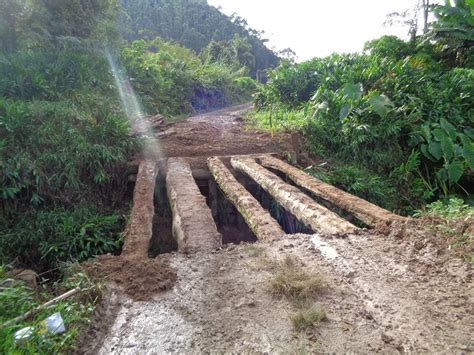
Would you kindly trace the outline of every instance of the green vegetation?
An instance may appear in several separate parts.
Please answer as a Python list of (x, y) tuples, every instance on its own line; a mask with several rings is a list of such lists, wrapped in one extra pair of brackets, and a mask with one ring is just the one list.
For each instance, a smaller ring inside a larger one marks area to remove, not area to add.
[(227, 65), (223, 62), (217, 61), (204, 63), (194, 52), (175, 43), (163, 41), (160, 37), (151, 41), (139, 40), (122, 49), (121, 56), (123, 64), (144, 107), (147, 112), (159, 112), (165, 115), (170, 116), (224, 106), (234, 103), (238, 103), (250, 100), (252, 94), (256, 89), (256, 83), (249, 77), (245, 67), (238, 65)]
[[(367, 43), (363, 54), (335, 54), (325, 58), (317, 58), (298, 64), (286, 61), (269, 73), (269, 83), (261, 88), (255, 97), (257, 124), (278, 129), (298, 129), (304, 134), (309, 151), (330, 161), (329, 169), (314, 169), (315, 174), (383, 206), (402, 213), (410, 213), (431, 201), (450, 195), (468, 196), (472, 193), (474, 165), (474, 83), (474, 71), (468, 62), (466, 53), (472, 50), (472, 41), (466, 38), (473, 28), (472, 17), (463, 1), (459, 1), (455, 8), (449, 5), (434, 7), (439, 19), (433, 26), (433, 30), (413, 44), (389, 35)], [(458, 18), (458, 13), (469, 14), (469, 20)], [(455, 25), (462, 35), (456, 33)]]
[[(31, 318), (5, 327), (0, 327), (0, 352), (4, 354), (32, 354), (67, 353), (72, 351), (75, 347), (75, 341), (82, 327), (86, 326), (96, 304), (100, 297), (100, 288), (92, 283), (83, 272), (74, 272), (74, 276), (49, 287), (41, 284), (39, 290), (33, 291), (21, 282), (11, 283), (4, 268), (0, 266), (0, 285), (2, 289), (0, 293), (0, 325), (50, 300), (60, 294), (76, 287), (80, 287), (83, 291), (80, 298), (70, 298), (40, 311)], [(43, 327), (42, 320), (59, 311), (66, 325), (66, 333), (57, 335), (42, 335)], [(28, 339), (15, 343), (13, 335), (19, 330), (27, 327), (32, 327), (32, 334)]]
[(422, 210), (416, 211), (415, 216), (424, 219), (431, 228), (433, 234), (437, 239), (445, 244), (448, 248), (461, 257), (468, 263), (474, 262), (474, 232), (473, 227), (474, 207), (467, 204), (460, 198), (452, 197), (447, 199), (436, 201), (428, 205)]
[(291, 321), (295, 330), (300, 332), (309, 330), (313, 328), (323, 321), (327, 321), (327, 316), (325, 311), (314, 307), (309, 308), (297, 310), (299, 311), (291, 317)]
[(276, 54), (265, 46), (266, 40), (262, 37), (264, 32), (259, 32), (249, 27), (246, 21), (237, 15), (227, 16), (208, 4), (206, 0), (121, 0), (124, 10), (121, 22), (121, 26), (125, 38), (129, 40), (146, 39), (153, 39), (158, 36), (168, 40), (174, 40), (198, 53), (209, 47), (213, 52), (218, 47), (231, 47), (236, 40), (245, 42), (250, 48), (250, 56), (246, 55), (246, 64), (253, 76), (257, 71), (276, 66), (280, 60)]
[(426, 210), (425, 214), (431, 215), (435, 215), (440, 216), (446, 219), (458, 218), (469, 217), (474, 217), (474, 207), (465, 204), (463, 200), (458, 198), (452, 198), (445, 201), (440, 200), (432, 203), (426, 206)]
[[(207, 37), (200, 48), (191, 47), (195, 40), (174, 36), (166, 21), (174, 18), (169, 13), (153, 25), (166, 31), (144, 36), (121, 36), (130, 29), (123, 24), (125, 11), (130, 10), (132, 16), (125, 18), (142, 26), (140, 16), (151, 12), (133, 13), (133, 6), (123, 9), (118, 0), (61, 1), (43, 0), (6, 0), (0, 2), (0, 265), (8, 265), (13, 268), (31, 268), (51, 278), (36, 291), (6, 280), (5, 268), (0, 266), (0, 323), (13, 318), (71, 287), (71, 277), (64, 276), (64, 264), (83, 261), (100, 254), (119, 252), (129, 207), (128, 162), (141, 148), (145, 141), (132, 134), (130, 127), (143, 114), (162, 114), (169, 117), (215, 108), (250, 100), (257, 87), (249, 73), (277, 59), (258, 37), (203, 2), (199, 6), (214, 19), (228, 24), (225, 37)], [(0, 353), (48, 353), (69, 352), (82, 322), (91, 315), (95, 299), (68, 301), (41, 312), (32, 319), (14, 326), (0, 329)], [(56, 311), (62, 312), (68, 332), (60, 336), (44, 337), (37, 334), (36, 329), (40, 321)], [(28, 342), (20, 346), (13, 344), (14, 331), (26, 326), (34, 326), (35, 334)], [(195, 3), (169, 2), (187, 13), (195, 11)], [(211, 19), (198, 22), (211, 28)], [(72, 280), (85, 275), (76, 272)], [(168, 40), (158, 38), (159, 33)]]
[[(144, 112), (150, 114), (160, 113), (170, 117), (246, 101), (256, 89), (256, 84), (248, 75), (254, 60), (249, 43), (236, 32), (229, 46), (220, 48), (226, 56), (211, 57), (219, 51), (207, 51), (199, 55), (175, 42), (170, 42), (157, 38), (127, 42), (121, 39), (116, 24), (121, 11), (118, 2), (111, 0), (93, 0), (86, 2), (69, 2), (9, 0), (1, 3), (1, 23), (9, 25), (0, 27), (0, 230), (0, 262), (6, 263), (16, 258), (19, 265), (26, 265), (42, 271), (54, 268), (63, 261), (84, 260), (92, 256), (118, 250), (127, 207), (127, 162), (140, 147), (141, 141), (130, 134), (130, 121), (138, 117), (126, 117), (130, 112), (122, 105), (113, 75), (122, 75), (131, 83)], [(113, 57), (118, 68), (111, 69), (107, 54)]]
[[(3, 2), (2, 21), (11, 16), (14, 20), (13, 27), (2, 28), (2, 49), (0, 58), (0, 262), (7, 263), (17, 258), (18, 265), (25, 265), (41, 271), (56, 267), (60, 261), (81, 260), (105, 251), (114, 251), (124, 220), (120, 215), (127, 183), (126, 168), (128, 159), (139, 146), (139, 142), (130, 136), (128, 121), (123, 113), (106, 58), (97, 46), (98, 42), (116, 43), (116, 32), (109, 30), (107, 26), (112, 20), (117, 7), (112, 2), (95, 0), (88, 3), (74, 2), (58, 4), (46, 0), (32, 3), (19, 0)], [(82, 14), (85, 18), (81, 22), (77, 14)]]

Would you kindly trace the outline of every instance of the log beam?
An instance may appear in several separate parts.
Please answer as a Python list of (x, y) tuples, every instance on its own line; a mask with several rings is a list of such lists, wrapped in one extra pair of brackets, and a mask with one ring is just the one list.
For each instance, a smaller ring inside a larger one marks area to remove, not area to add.
[(227, 198), (237, 209), (249, 227), (258, 239), (264, 241), (274, 240), (284, 235), (285, 233), (275, 219), (272, 218), (269, 212), (264, 209), (260, 204), (236, 179), (229, 170), (219, 158), (209, 158), (207, 161), (208, 166), (215, 180)]
[(279, 159), (267, 155), (259, 160), (262, 166), (282, 172), (297, 185), (303, 188), (317, 196), (350, 213), (369, 226), (374, 226), (380, 222), (385, 222), (404, 219), (402, 217), (375, 205), (363, 199), (346, 192), (331, 185), (327, 184)]
[(335, 213), (318, 204), (312, 199), (297, 188), (286, 183), (276, 175), (261, 166), (252, 159), (235, 157), (231, 159), (231, 166), (249, 176), (274, 198), (280, 205), (295, 216), (299, 220), (308, 226), (312, 228), (314, 232), (318, 232), (331, 234), (338, 233), (347, 233), (354, 232), (357, 228), (347, 221), (340, 217)]

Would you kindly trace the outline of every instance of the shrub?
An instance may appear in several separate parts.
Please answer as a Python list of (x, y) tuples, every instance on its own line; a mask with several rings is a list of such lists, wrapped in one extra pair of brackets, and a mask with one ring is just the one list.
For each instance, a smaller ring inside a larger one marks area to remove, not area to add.
[(121, 232), (124, 226), (124, 220), (119, 214), (99, 212), (95, 206), (85, 206), (67, 210), (63, 208), (38, 210), (25, 213), (21, 221), (16, 220), (10, 225), (6, 223), (0, 231), (0, 262), (9, 263), (15, 255), (19, 263), (34, 266), (39, 269), (46, 270), (58, 267), (62, 262), (83, 261), (94, 256), (114, 252), (120, 247), (121, 239)]
[[(85, 278), (85, 274), (77, 273), (72, 277), (59, 282), (48, 288), (43, 285), (35, 292), (29, 289), (21, 283), (10, 284), (7, 278), (6, 269), (0, 265), (0, 283), (3, 288), (0, 294), (0, 334), (0, 353), (7, 354), (45, 354), (70, 353), (74, 350), (76, 338), (82, 327), (86, 326), (91, 316), (98, 298), (98, 287)], [(12, 325), (5, 327), (4, 323), (26, 312), (64, 292), (75, 287), (81, 287), (83, 291), (80, 300), (72, 298), (60, 302), (53, 306), (44, 309), (28, 319)], [(61, 313), (66, 329), (64, 334), (41, 336), (42, 320), (57, 312)], [(32, 336), (28, 339), (15, 344), (14, 339), (15, 332), (26, 327), (32, 327)]]
[[(474, 167), (474, 132), (471, 127), (474, 114), (474, 70), (465, 68), (452, 68), (440, 60), (436, 49), (425, 43), (416, 50), (401, 40), (391, 37), (384, 37), (367, 44), (368, 53), (344, 55), (335, 54), (325, 58), (316, 58), (300, 64), (283, 63), (269, 74), (269, 81), (255, 96), (255, 104), (259, 112), (255, 115), (259, 122), (268, 121), (271, 114), (279, 126), (300, 129), (311, 151), (340, 165), (357, 166), (379, 177), (398, 190), (396, 205), (403, 207), (407, 213), (423, 204), (441, 196), (471, 193)], [(369, 196), (368, 191), (360, 191), (361, 197)]]

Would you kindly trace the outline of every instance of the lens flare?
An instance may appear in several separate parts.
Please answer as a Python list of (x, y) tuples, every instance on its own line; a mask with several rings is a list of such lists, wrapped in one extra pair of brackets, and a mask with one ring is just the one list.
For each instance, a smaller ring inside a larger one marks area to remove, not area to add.
[(107, 49), (105, 53), (110, 66), (121, 101), (125, 113), (128, 119), (131, 128), (133, 132), (141, 135), (145, 140), (145, 150), (146, 156), (158, 160), (163, 158), (162, 152), (159, 143), (149, 122), (146, 118), (133, 88), (125, 72), (119, 66), (109, 50)]

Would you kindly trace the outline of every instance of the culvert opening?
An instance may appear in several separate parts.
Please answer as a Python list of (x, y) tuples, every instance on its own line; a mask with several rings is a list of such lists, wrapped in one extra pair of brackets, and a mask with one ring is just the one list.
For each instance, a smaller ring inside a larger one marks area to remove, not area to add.
[(258, 240), (254, 234), (250, 229), (241, 215), (231, 202), (226, 198), (224, 193), (220, 189), (217, 184), (213, 179), (195, 179), (196, 183), (199, 188), (202, 195), (206, 197), (207, 204), (211, 210), (213, 218), (219, 232), (222, 236), (222, 240), (223, 244), (233, 243), (234, 244), (239, 244), (243, 242), (248, 243), (252, 243)]
[(154, 206), (155, 210), (152, 229), (152, 237), (150, 241), (149, 249), (148, 253), (149, 257), (154, 258), (160, 254), (170, 253), (178, 250), (178, 246), (176, 241), (173, 236), (172, 229), (172, 214), (167, 195), (166, 186), (166, 181), (164, 176), (158, 176), (155, 187), (154, 196)]
[(342, 209), (335, 205), (331, 202), (320, 197), (316, 195), (310, 191), (296, 184), (284, 173), (278, 170), (267, 167), (263, 167), (279, 177), (288, 184), (295, 187), (318, 203), (354, 225), (357, 227), (362, 228), (371, 229), (372, 227), (368, 225), (346, 210)]
[(249, 178), (242, 178), (240, 180), (243, 185), (260, 203), (263, 208), (267, 210), (270, 214), (281, 226), (285, 233), (290, 234), (295, 234), (299, 233), (308, 234), (314, 234), (313, 230), (308, 226), (301, 222), (292, 214), (285, 209), (268, 193), (259, 185)]

